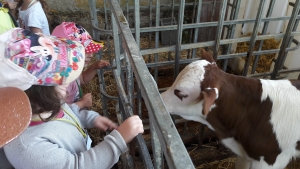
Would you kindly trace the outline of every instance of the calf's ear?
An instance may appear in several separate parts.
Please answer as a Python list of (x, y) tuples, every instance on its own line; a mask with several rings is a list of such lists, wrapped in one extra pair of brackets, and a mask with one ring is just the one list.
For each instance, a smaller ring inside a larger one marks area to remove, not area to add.
[(212, 106), (217, 96), (217, 95), (215, 90), (205, 90), (201, 92), (202, 98), (204, 99), (203, 106), (202, 114), (205, 116), (207, 116), (209, 112), (210, 107)]
[(210, 62), (210, 63), (215, 62), (212, 56), (202, 48), (201, 51), (201, 55), (202, 53), (201, 58)]

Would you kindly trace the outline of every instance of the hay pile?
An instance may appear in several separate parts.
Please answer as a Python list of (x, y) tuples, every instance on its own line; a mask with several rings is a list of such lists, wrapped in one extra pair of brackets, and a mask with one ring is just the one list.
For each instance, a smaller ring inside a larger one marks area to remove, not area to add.
[[(276, 54), (274, 53), (272, 54), (266, 54), (260, 55), (258, 62), (258, 64), (256, 70), (259, 73), (265, 72), (269, 72), (273, 61), (275, 58)], [(273, 38), (271, 39), (267, 39), (263, 41), (262, 50), (278, 49), (280, 44), (280, 41)], [(241, 42), (237, 44), (236, 53), (243, 53), (248, 51), (250, 42)], [(260, 43), (262, 41), (256, 41), (255, 44), (254, 51), (257, 51)], [(253, 66), (253, 61), (254, 63), (255, 58), (256, 57), (252, 56), (250, 65)], [(247, 36), (251, 36), (251, 32), (250, 34), (244, 35)], [(247, 57), (243, 57), (244, 61), (246, 58)]]

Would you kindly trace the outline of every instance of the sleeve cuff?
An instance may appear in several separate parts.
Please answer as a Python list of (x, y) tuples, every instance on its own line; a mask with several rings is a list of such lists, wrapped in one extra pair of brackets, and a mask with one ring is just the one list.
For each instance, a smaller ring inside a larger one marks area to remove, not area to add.
[(110, 137), (114, 137), (113, 138), (112, 140), (116, 143), (115, 144), (123, 154), (124, 153), (127, 151), (128, 151), (128, 149), (127, 145), (124, 140), (120, 133), (116, 130), (113, 130), (110, 134), (104, 137), (105, 141), (106, 139), (110, 139)]

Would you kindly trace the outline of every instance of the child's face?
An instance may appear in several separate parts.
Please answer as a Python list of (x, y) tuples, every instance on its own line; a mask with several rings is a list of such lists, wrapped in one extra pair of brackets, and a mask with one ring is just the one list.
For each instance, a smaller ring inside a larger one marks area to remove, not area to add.
[(88, 53), (90, 54), (86, 53), (85, 56), (85, 66), (87, 66), (92, 58), (93, 57), (93, 53)]

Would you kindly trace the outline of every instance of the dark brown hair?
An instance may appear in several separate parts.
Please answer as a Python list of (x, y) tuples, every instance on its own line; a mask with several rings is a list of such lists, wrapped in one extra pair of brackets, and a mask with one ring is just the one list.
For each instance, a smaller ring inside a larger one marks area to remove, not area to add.
[(44, 112), (48, 112), (52, 111), (51, 114), (52, 112), (51, 116), (45, 119), (40, 118), (44, 121), (48, 121), (55, 117), (59, 112), (62, 104), (61, 103), (61, 98), (59, 94), (56, 90), (55, 86), (47, 86), (33, 85), (33, 86), (26, 90), (25, 92), (27, 95), (30, 101), (32, 110), (32, 114), (39, 114), (39, 115)]

